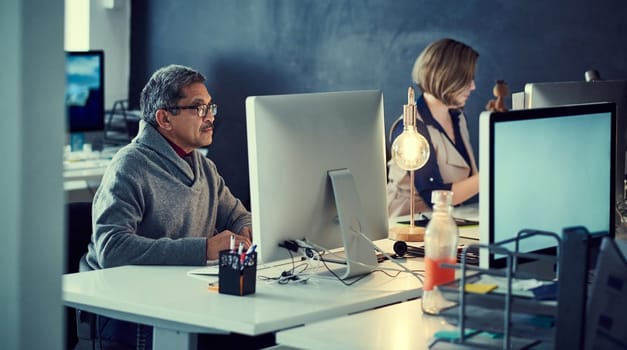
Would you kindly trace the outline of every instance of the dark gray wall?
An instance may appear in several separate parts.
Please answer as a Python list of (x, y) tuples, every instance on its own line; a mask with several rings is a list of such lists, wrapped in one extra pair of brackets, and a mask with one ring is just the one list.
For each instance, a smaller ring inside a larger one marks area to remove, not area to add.
[(574, 80), (583, 80), (585, 70), (597, 68), (604, 79), (627, 79), (627, 1), (549, 0), (514, 1), (510, 0), (299, 0), (132, 0), (132, 18), (130, 104), (137, 106), (139, 93), (152, 71), (166, 64), (175, 63), (191, 66), (207, 74), (209, 91), (220, 106), (219, 122), (209, 155), (216, 163), (234, 193), (248, 205), (249, 199), (244, 100), (251, 95), (366, 89), (382, 89), (385, 101), (386, 127), (401, 113), (407, 89), (411, 82), (410, 72), (416, 57), (429, 42), (442, 37), (451, 37), (470, 44), (480, 53), (476, 82), (477, 88), (466, 107), (473, 144), (478, 153), (478, 116), (491, 96), (495, 79), (506, 79), (511, 91), (521, 91), (526, 82)]

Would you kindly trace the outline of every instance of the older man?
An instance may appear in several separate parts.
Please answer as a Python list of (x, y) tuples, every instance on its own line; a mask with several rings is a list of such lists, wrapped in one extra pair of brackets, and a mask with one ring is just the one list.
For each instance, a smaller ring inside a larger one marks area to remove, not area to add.
[[(137, 137), (114, 156), (95, 195), (93, 203), (93, 233), (83, 265), (83, 269), (100, 269), (130, 264), (139, 265), (201, 265), (218, 258), (219, 250), (229, 249), (232, 236), (237, 247), (241, 242), (246, 249), (251, 243), (251, 215), (231, 192), (218, 172), (214, 163), (196, 149), (213, 143), (213, 123), (218, 109), (205, 85), (205, 77), (193, 69), (178, 65), (169, 65), (156, 71), (141, 92), (142, 119)], [(125, 322), (107, 319), (108, 326), (101, 322), (102, 339), (134, 345), (138, 329)]]

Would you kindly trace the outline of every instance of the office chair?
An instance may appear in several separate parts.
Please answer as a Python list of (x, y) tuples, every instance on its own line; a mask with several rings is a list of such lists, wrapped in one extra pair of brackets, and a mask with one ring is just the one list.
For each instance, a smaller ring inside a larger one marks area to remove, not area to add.
[[(91, 221), (91, 202), (71, 202), (66, 204), (66, 221), (67, 235), (66, 239), (67, 247), (67, 256), (65, 269), (64, 273), (72, 273), (79, 272), (79, 267), (81, 259), (86, 252), (89, 243), (91, 239), (92, 226)], [(93, 342), (95, 339), (95, 315), (87, 312), (66, 307), (66, 349), (73, 349), (82, 343), (86, 340), (93, 346)]]

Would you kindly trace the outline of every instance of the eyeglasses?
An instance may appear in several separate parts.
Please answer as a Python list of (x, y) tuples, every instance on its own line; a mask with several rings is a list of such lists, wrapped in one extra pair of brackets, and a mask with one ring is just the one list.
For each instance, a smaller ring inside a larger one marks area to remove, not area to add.
[(210, 112), (212, 116), (217, 116), (217, 111), (218, 105), (214, 103), (210, 104), (204, 104), (185, 106), (177, 106), (163, 107), (163, 109), (170, 111), (184, 109), (196, 109), (199, 118), (203, 118), (207, 116), (208, 112)]

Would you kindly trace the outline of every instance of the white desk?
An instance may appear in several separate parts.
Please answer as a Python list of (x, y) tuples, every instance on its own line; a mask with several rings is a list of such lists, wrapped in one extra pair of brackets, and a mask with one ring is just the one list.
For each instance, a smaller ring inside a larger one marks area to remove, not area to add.
[[(257, 280), (256, 293), (243, 297), (220, 294), (209, 290), (207, 280), (188, 276), (187, 272), (195, 267), (127, 266), (123, 267), (63, 275), (63, 298), (65, 305), (111, 317), (154, 326), (154, 349), (187, 349), (195, 343), (195, 333), (220, 333), (233, 332), (248, 335), (258, 335), (281, 330), (317, 321), (346, 315), (419, 297), (421, 293), (420, 284), (416, 278), (408, 274), (401, 274), (394, 279), (380, 272), (373, 273), (352, 286), (346, 286), (337, 280), (313, 277), (305, 284), (293, 284), (281, 285)], [(258, 275), (277, 275), (287, 268), (283, 267), (258, 271)], [(419, 268), (420, 262), (411, 268)]]
[(360, 313), (308, 324), (304, 326), (277, 332), (276, 339), (277, 344), (303, 349), (338, 350), (369, 350), (389, 349), (400, 350), (414, 350), (427, 349), (432, 338), (437, 330), (455, 330), (456, 328), (448, 324), (440, 317), (424, 315), (421, 310), (421, 299), (416, 299)]

